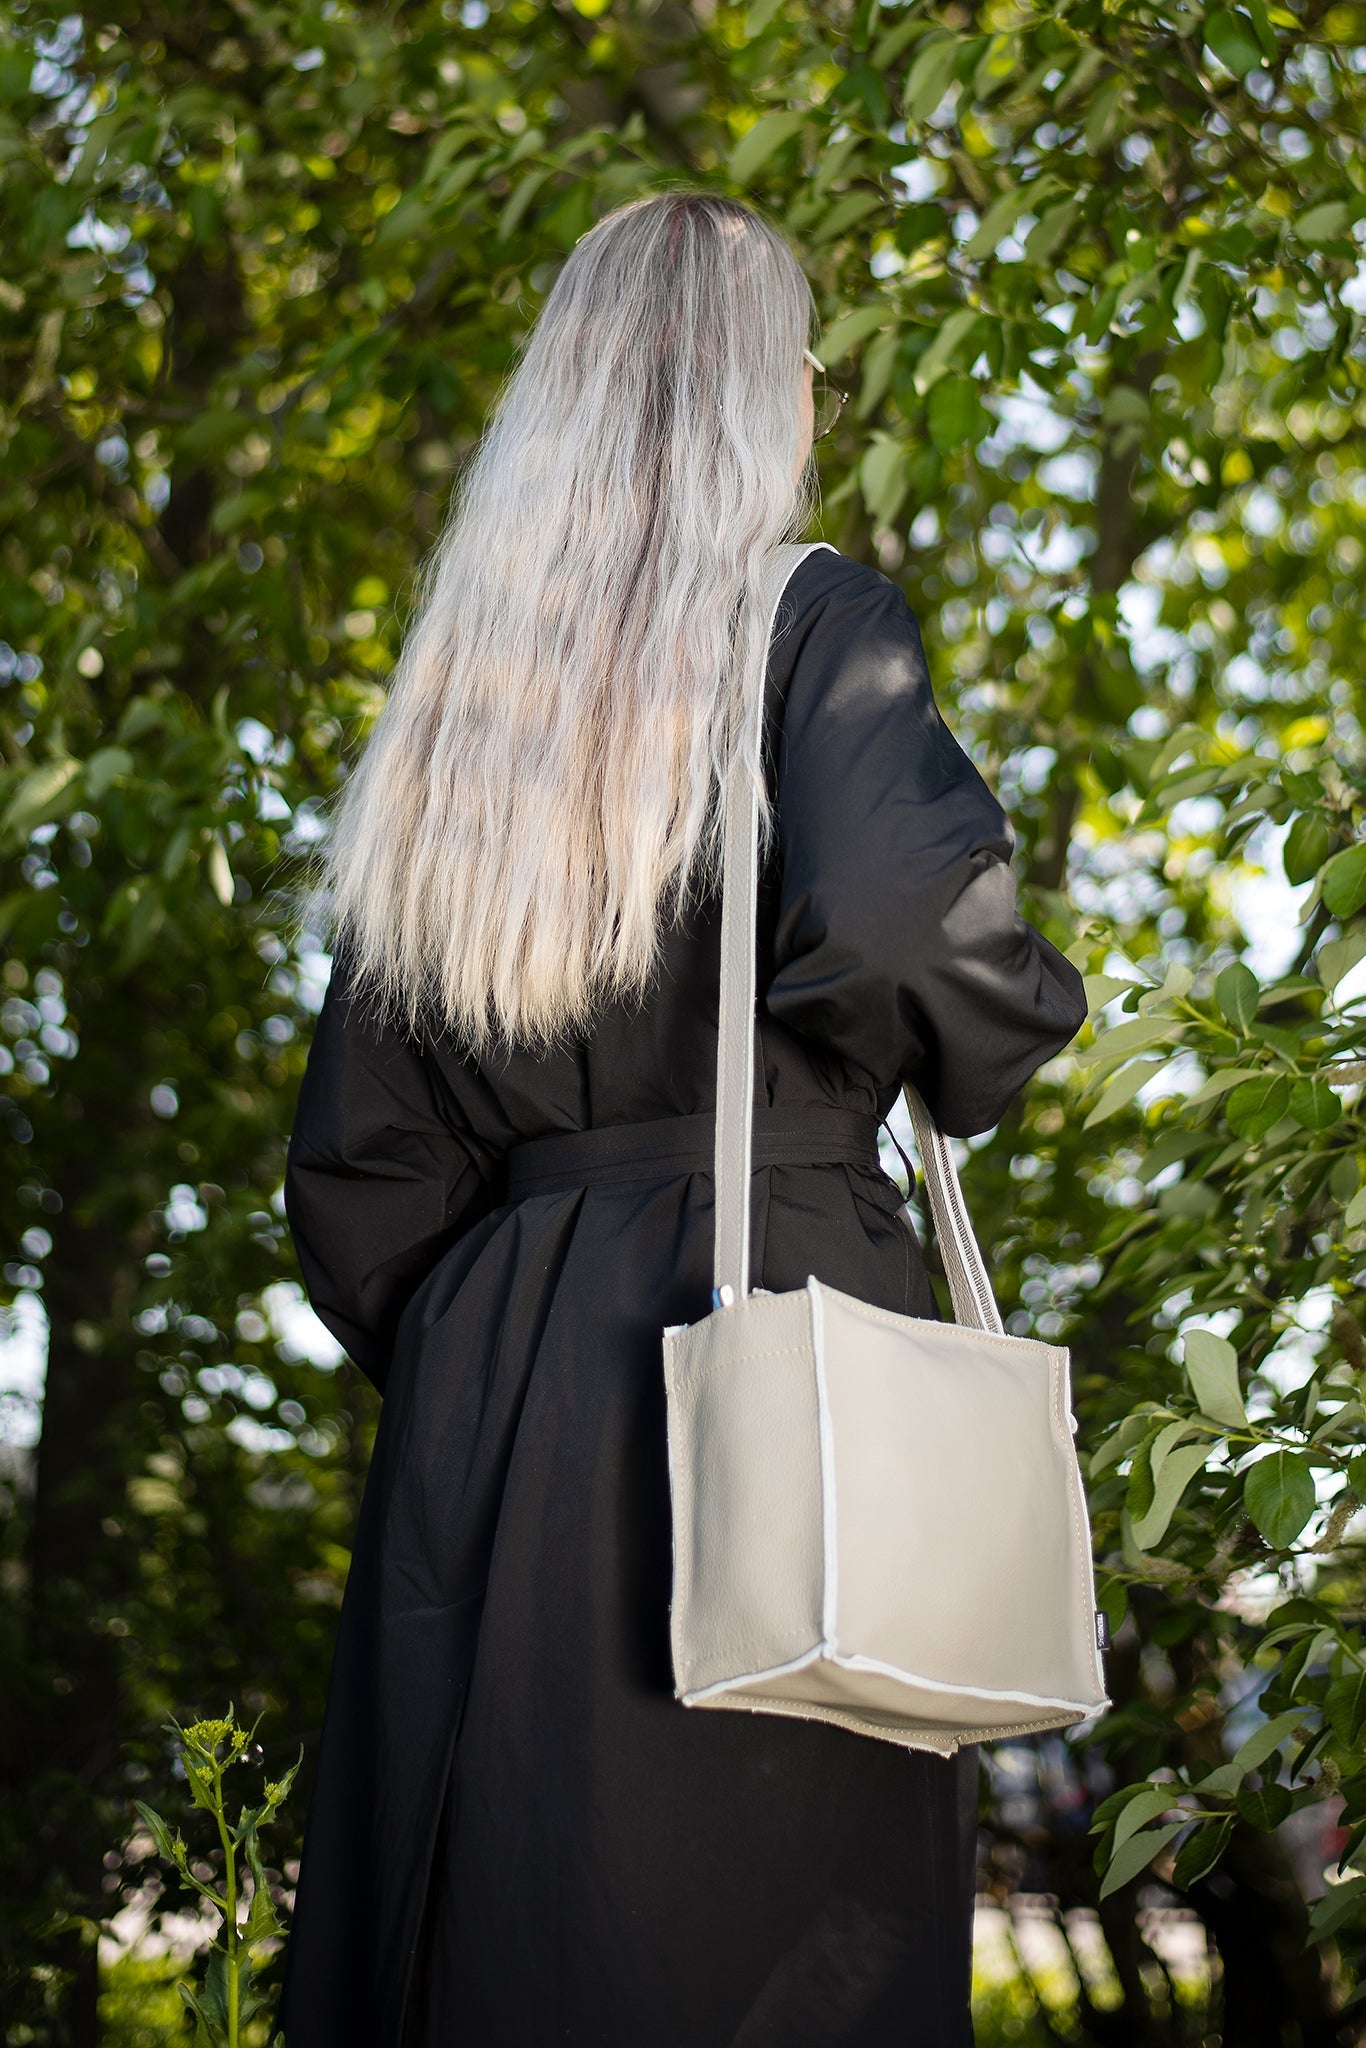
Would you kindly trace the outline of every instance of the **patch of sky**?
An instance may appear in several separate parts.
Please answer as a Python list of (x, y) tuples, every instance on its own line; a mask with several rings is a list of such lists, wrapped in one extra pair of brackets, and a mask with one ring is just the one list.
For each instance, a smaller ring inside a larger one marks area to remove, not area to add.
[(197, 1190), (189, 1184), (175, 1184), (163, 1212), (168, 1230), (190, 1233), (204, 1229), (208, 1222), (208, 1211), (199, 1203)]
[(290, 820), (292, 813), (288, 803), (280, 792), (269, 784), (263, 783), (258, 787), (256, 807), (258, 819), (268, 822), (284, 822)]
[(1235, 655), (1225, 666), (1223, 678), (1226, 689), (1247, 702), (1262, 702), (1275, 694), (1272, 681), (1263, 666), (1246, 652)]
[(1056, 411), (1045, 391), (1025, 373), (1021, 376), (1019, 392), (1004, 394), (998, 402), (999, 423), (995, 437), (1008, 438), (1011, 445), (1029, 448), (1041, 454), (1054, 454), (1064, 447), (1072, 432), (1070, 422)]
[(131, 237), (131, 231), (127, 224), (106, 222), (87, 209), (67, 232), (66, 239), (67, 246), (74, 249), (85, 248), (95, 250), (104, 255), (114, 255), (126, 247)]
[[(1259, 1364), (1257, 1373), (1282, 1395), (1291, 1394), (1308, 1384), (1327, 1339), (1329, 1325), (1337, 1300), (1330, 1285), (1312, 1289), (1301, 1300), (1283, 1309), (1289, 1320), (1288, 1326)], [(1249, 1417), (1267, 1414), (1271, 1405), (1270, 1398), (1253, 1393), (1248, 1402)]]
[(298, 998), (303, 1007), (315, 1015), (320, 1011), (331, 976), (332, 962), (330, 954), (316, 948), (306, 947), (298, 954)]
[(1172, 1097), (1184, 1097), (1192, 1094), (1205, 1078), (1205, 1070), (1193, 1052), (1182, 1051), (1161, 1062), (1155, 1069), (1153, 1078), (1141, 1085), (1134, 1100), (1144, 1109), (1156, 1101)]
[(291, 1430), (264, 1424), (252, 1416), (237, 1414), (226, 1424), (224, 1434), (241, 1448), (253, 1455), (270, 1455), (293, 1449), (296, 1441)]
[(1271, 492), (1259, 485), (1250, 490), (1243, 499), (1241, 510), (1241, 522), (1247, 530), (1261, 537), (1268, 537), (1277, 533), (1284, 523), (1283, 509)]
[(0, 1320), (0, 1420), (0, 1446), (21, 1450), (35, 1447), (41, 1435), (41, 1405), (45, 1376), (48, 1323), (42, 1296), (33, 1290), (18, 1291)]
[(933, 506), (926, 506), (918, 512), (909, 529), (908, 538), (913, 546), (920, 548), (931, 548), (939, 539), (941, 530), (938, 510)]
[(1040, 486), (1052, 496), (1062, 496), (1078, 502), (1090, 501), (1094, 496), (1099, 467), (1099, 458), (1090, 450), (1065, 450), (1041, 464), (1037, 473)]
[[(1162, 592), (1150, 583), (1132, 581), (1122, 586), (1118, 600), (1120, 616), (1127, 635), (1131, 657), (1137, 669), (1146, 673), (1168, 668), (1186, 653), (1186, 640), (1174, 629), (1158, 624), (1162, 601)], [(1131, 729), (1143, 734), (1131, 721)]]
[(249, 757), (259, 765), (289, 761), (292, 756), (292, 744), (287, 740), (277, 742), (275, 736), (263, 722), (253, 717), (247, 717), (236, 722), (235, 733), (238, 743)]
[(285, 850), (292, 854), (298, 854), (315, 845), (327, 836), (328, 826), (326, 815), (311, 799), (306, 799), (295, 810), (290, 831), (284, 842)]
[(305, 1360), (320, 1370), (334, 1371), (344, 1356), (342, 1348), (313, 1311), (297, 1282), (281, 1280), (270, 1284), (263, 1292), (260, 1299), (278, 1355), (287, 1362)]
[(1025, 550), (1032, 567), (1038, 572), (1050, 575), (1069, 575), (1091, 551), (1095, 538), (1091, 529), (1083, 526), (1072, 526), (1060, 521), (1055, 524), (1042, 545)]
[(1172, 839), (1197, 838), (1212, 834), (1217, 830), (1224, 816), (1224, 806), (1213, 796), (1198, 796), (1185, 799), (1173, 806), (1168, 814), (1168, 832)]
[(1248, 941), (1242, 958), (1261, 981), (1272, 981), (1288, 972), (1305, 940), (1299, 917), (1313, 884), (1292, 885), (1286, 880), (1280, 855), (1292, 821), (1282, 823), (1264, 822), (1251, 833), (1238, 864), (1230, 869), (1229, 883), (1233, 912)]

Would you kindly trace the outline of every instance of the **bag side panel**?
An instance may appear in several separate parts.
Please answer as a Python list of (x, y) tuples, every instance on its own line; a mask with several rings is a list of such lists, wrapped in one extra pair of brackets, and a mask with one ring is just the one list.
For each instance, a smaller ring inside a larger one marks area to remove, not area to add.
[(679, 1694), (783, 1665), (808, 1654), (820, 1643), (823, 1577), (819, 1422), (807, 1294), (754, 1296), (663, 1337), (675, 1556), (671, 1627), (675, 1681)]

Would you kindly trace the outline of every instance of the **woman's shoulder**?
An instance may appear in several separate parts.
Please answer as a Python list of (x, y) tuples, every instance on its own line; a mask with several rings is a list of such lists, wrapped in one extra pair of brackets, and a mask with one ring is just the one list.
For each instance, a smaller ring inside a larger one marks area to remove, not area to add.
[(798, 678), (819, 696), (837, 684), (845, 697), (861, 677), (881, 699), (895, 676), (916, 698), (929, 693), (928, 675), (918, 623), (900, 586), (878, 569), (822, 544), (799, 562), (791, 575), (779, 610), (773, 653), (781, 690), (796, 687)]
[(909, 609), (905, 595), (900, 586), (877, 568), (842, 553), (831, 544), (822, 542), (815, 545), (797, 566), (790, 580), (789, 589), (813, 602), (839, 601), (890, 605), (905, 610)]

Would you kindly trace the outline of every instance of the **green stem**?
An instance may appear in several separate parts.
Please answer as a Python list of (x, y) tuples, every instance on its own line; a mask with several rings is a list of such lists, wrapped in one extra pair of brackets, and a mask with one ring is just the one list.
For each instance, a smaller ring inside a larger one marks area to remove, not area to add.
[(230, 1836), (225, 1817), (222, 1782), (222, 1768), (216, 1758), (213, 1762), (215, 1815), (225, 1856), (225, 1943), (227, 1962), (227, 2048), (239, 2048), (240, 1992), (238, 1969), (238, 1934), (236, 1904), (235, 1846)]

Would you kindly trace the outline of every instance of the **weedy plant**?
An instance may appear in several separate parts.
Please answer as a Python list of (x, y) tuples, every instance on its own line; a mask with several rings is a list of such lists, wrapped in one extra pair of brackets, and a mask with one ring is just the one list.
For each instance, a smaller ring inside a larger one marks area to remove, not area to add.
[[(158, 1856), (221, 1915), (219, 1931), (208, 1951), (202, 1983), (177, 1987), (195, 2022), (195, 2048), (242, 2048), (244, 2028), (268, 2003), (256, 1985), (262, 1945), (283, 1934), (263, 1865), (258, 1831), (276, 1816), (287, 1797), (298, 1768), (297, 1761), (278, 1782), (266, 1781), (261, 1804), (241, 1807), (236, 1824), (229, 1822), (224, 1778), (233, 1767), (256, 1759), (253, 1742), (256, 1724), (249, 1731), (237, 1725), (231, 1704), (224, 1719), (199, 1721), (185, 1729), (173, 1721), (164, 1725), (177, 1741), (179, 1760), (195, 1805), (213, 1818), (223, 1865), (218, 1883), (199, 1874), (205, 1863), (155, 1810), (140, 1801), (135, 1804), (153, 1839)], [(283, 2036), (277, 2035), (271, 2048), (283, 2048)], [(245, 1877), (250, 1876), (250, 1897), (245, 1897)]]

